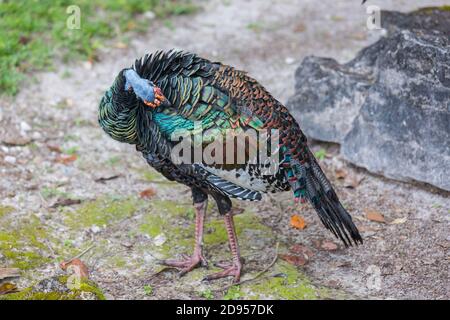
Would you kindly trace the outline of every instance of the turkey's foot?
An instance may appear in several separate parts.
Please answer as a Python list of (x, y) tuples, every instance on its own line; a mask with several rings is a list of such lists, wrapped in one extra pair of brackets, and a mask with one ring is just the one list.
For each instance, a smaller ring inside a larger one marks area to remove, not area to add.
[[(191, 271), (195, 268), (199, 266), (207, 267), (208, 263), (206, 259), (202, 254), (203, 234), (204, 219), (205, 217), (207, 206), (207, 198), (200, 202), (194, 203), (194, 208), (196, 213), (195, 234), (195, 240), (194, 251), (193, 256), (183, 255), (181, 260), (172, 259), (160, 261), (160, 264), (176, 268), (180, 270), (180, 276), (181, 276)], [(198, 194), (193, 192), (193, 196)]]
[(240, 262), (234, 261), (231, 265), (228, 263), (222, 263), (214, 264), (217, 266), (225, 270), (212, 274), (205, 277), (204, 280), (208, 280), (207, 281), (231, 276), (233, 277), (233, 283), (238, 283), (240, 280), (241, 273), (242, 267), (242, 263)]
[(167, 266), (173, 267), (179, 269), (180, 273), (180, 277), (191, 271), (195, 268), (200, 266), (204, 267), (208, 267), (208, 263), (206, 259), (201, 253), (195, 253), (191, 256), (185, 255), (187, 254), (182, 255), (182, 259), (169, 259), (160, 261), (160, 264)]

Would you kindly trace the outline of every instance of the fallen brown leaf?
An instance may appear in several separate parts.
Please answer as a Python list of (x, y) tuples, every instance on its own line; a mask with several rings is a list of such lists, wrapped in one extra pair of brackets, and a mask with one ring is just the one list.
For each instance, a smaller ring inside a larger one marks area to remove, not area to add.
[(65, 271), (71, 267), (75, 270), (73, 271), (82, 278), (88, 278), (89, 276), (89, 272), (87, 267), (79, 258), (75, 258), (67, 262), (61, 262), (60, 265), (61, 269)]
[(62, 151), (60, 147), (58, 146), (47, 144), (47, 148), (51, 151), (58, 153), (62, 153)]
[(297, 229), (303, 230), (307, 226), (305, 220), (300, 216), (296, 214), (295, 214), (291, 216), (290, 222), (291, 226)]
[(339, 248), (337, 244), (331, 241), (325, 240), (321, 242), (320, 247), (322, 249), (328, 251), (334, 251), (338, 249)]
[(65, 164), (66, 165), (71, 163), (77, 160), (77, 155), (73, 154), (74, 155), (68, 155), (62, 154), (57, 157), (55, 161), (59, 163)]
[(155, 194), (156, 196), (156, 190), (153, 188), (150, 188), (146, 189), (141, 192), (140, 193), (140, 197), (143, 198), (150, 198), (154, 196)]
[(310, 257), (314, 256), (314, 252), (309, 248), (303, 245), (299, 244), (293, 244), (289, 249), (289, 251), (293, 253), (298, 255), (298, 254), (306, 256), (308, 258), (312, 258)]
[(0, 285), (0, 295), (2, 295), (10, 293), (18, 292), (16, 285), (11, 283), (4, 283)]
[(120, 42), (116, 42), (118, 43), (115, 43), (114, 47), (120, 49), (124, 49), (128, 48), (128, 45), (126, 43)]
[(305, 257), (300, 255), (294, 255), (282, 254), (278, 256), (284, 260), (293, 265), (297, 266), (301, 266), (305, 265), (308, 261), (309, 260)]
[(364, 177), (354, 175), (350, 175), (346, 177), (344, 181), (344, 187), (349, 188), (353, 188), (353, 189), (359, 186), (360, 184), (364, 179)]
[(4, 144), (7, 146), (24, 146), (32, 142), (32, 138), (31, 140), (30, 138), (21, 136), (15, 137), (14, 137), (7, 136), (2, 139), (3, 144)]
[(351, 267), (351, 263), (348, 261), (344, 261), (342, 262), (338, 262), (333, 266), (338, 267), (346, 268)]
[(402, 224), (406, 222), (407, 221), (407, 217), (402, 217), (404, 218), (399, 218), (395, 219), (388, 224)]
[(306, 30), (306, 28), (305, 24), (304, 24), (300, 22), (301, 23), (299, 23), (295, 26), (294, 27), (294, 32), (302, 32)]
[(315, 248), (319, 250), (334, 251), (339, 249), (339, 245), (334, 242), (329, 240), (323, 239), (317, 239), (312, 241)]
[(337, 179), (344, 179), (346, 178), (348, 174), (346, 170), (340, 169), (336, 169), (335, 171), (335, 175)]
[(55, 203), (54, 203), (49, 207), (52, 208), (56, 208), (62, 206), (68, 206), (81, 203), (81, 201), (80, 199), (64, 198), (58, 198)]
[(379, 227), (375, 227), (360, 225), (362, 226), (358, 226), (358, 230), (361, 232), (376, 232), (380, 230), (380, 228)]
[(379, 222), (382, 223), (386, 223), (384, 216), (379, 212), (375, 210), (371, 210), (365, 209), (367, 210), (364, 210), (366, 214), (366, 218), (370, 220), (371, 221)]
[(0, 268), (0, 280), (2, 279), (16, 277), (20, 276), (20, 269), (16, 268)]

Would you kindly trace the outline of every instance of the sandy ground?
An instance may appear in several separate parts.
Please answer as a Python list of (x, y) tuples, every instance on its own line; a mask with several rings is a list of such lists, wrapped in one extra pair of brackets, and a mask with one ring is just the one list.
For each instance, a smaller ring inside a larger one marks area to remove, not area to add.
[[(154, 20), (147, 33), (133, 37), (128, 47), (122, 48), (113, 42), (101, 52), (99, 61), (60, 65), (55, 72), (35, 74), (16, 98), (0, 100), (1, 139), (0, 156), (0, 266), (19, 266), (23, 271), (17, 283), (21, 289), (51, 275), (61, 273), (56, 262), (72, 257), (94, 243), (94, 247), (83, 257), (91, 274), (109, 299), (219, 298), (231, 296), (223, 288), (229, 283), (226, 279), (207, 284), (200, 280), (208, 271), (200, 269), (181, 279), (171, 271), (152, 276), (159, 269), (156, 259), (191, 250), (192, 222), (189, 191), (184, 187), (168, 184), (148, 167), (133, 147), (117, 143), (108, 138), (97, 125), (97, 108), (100, 97), (120, 69), (130, 65), (135, 58), (158, 49), (180, 48), (245, 69), (284, 103), (293, 92), (295, 69), (306, 55), (330, 56), (341, 62), (348, 61), (363, 47), (373, 42), (380, 36), (379, 31), (369, 31), (365, 26), (367, 16), (359, 1), (307, 1), (294, 0), (260, 1), (201, 1), (202, 11), (192, 16), (170, 19), (170, 25)], [(306, 251), (309, 259), (307, 265), (295, 267), (279, 259), (266, 277), (251, 284), (243, 284), (233, 298), (266, 298), (279, 299), (324, 298), (439, 299), (450, 298), (449, 289), (449, 218), (450, 209), (449, 194), (432, 188), (401, 183), (375, 176), (344, 162), (338, 154), (338, 146), (313, 143), (313, 149), (326, 148), (327, 156), (320, 163), (336, 187), (338, 193), (362, 231), (365, 241), (362, 247), (345, 249), (324, 229), (310, 207), (292, 209), (291, 195), (287, 193), (273, 198), (267, 197), (257, 205), (236, 204), (245, 211), (237, 221), (244, 255), (248, 263), (244, 278), (257, 273), (274, 258), (276, 242), (280, 242), (280, 253), (291, 254)], [(213, 236), (222, 226), (213, 205), (208, 228), (207, 257), (214, 262), (228, 257), (225, 239)], [(443, 5), (444, 1), (380, 1), (381, 8), (408, 11), (420, 6)], [(288, 222), (293, 213), (301, 214), (309, 225), (303, 230), (293, 229)], [(371, 211), (382, 213), (386, 222), (369, 221), (365, 215)], [(140, 199), (139, 194), (149, 187), (157, 192), (151, 199)], [(338, 249), (320, 247), (325, 240), (337, 243)], [(280, 274), (286, 278), (279, 281), (269, 278)], [(76, 204), (67, 203), (68, 198), (81, 200)], [(72, 157), (63, 154), (76, 153), (76, 162)]]

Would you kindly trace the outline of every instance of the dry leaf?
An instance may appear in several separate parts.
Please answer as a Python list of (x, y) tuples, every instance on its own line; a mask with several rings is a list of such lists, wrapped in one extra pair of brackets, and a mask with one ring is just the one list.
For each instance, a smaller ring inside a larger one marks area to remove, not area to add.
[(87, 267), (80, 259), (76, 258), (66, 262), (61, 262), (60, 265), (61, 269), (65, 271), (69, 269), (73, 269), (74, 273), (78, 275), (82, 278), (88, 278), (89, 276), (89, 272)]
[(18, 292), (16, 285), (11, 283), (4, 283), (0, 285), (0, 295), (2, 295), (10, 293)]
[(52, 208), (56, 208), (62, 206), (68, 206), (81, 203), (81, 201), (80, 199), (64, 198), (59, 198), (49, 207)]
[(24, 146), (32, 142), (31, 138), (20, 136), (15, 137), (7, 136), (3, 138), (2, 137), (2, 142), (7, 146)]
[(156, 190), (152, 188), (147, 188), (149, 189), (146, 189), (141, 192), (140, 193), (140, 197), (143, 198), (150, 198), (154, 196), (155, 194), (156, 196)]
[(337, 179), (344, 179), (346, 178), (348, 174), (346, 170), (341, 169), (337, 169), (336, 171), (335, 169), (335, 175)]
[(306, 224), (305, 219), (300, 216), (296, 214), (293, 214), (290, 221), (291, 226), (297, 229), (303, 230), (307, 225)]
[(322, 249), (328, 251), (334, 251), (338, 249), (339, 248), (337, 244), (331, 241), (329, 241), (325, 240), (321, 242), (320, 247)]
[(61, 155), (56, 158), (56, 162), (61, 163), (66, 165), (71, 163), (75, 161), (77, 158), (78, 157), (74, 154), (72, 155), (68, 155), (62, 154), (64, 155)]
[(305, 265), (308, 261), (308, 260), (306, 257), (298, 255), (291, 255), (283, 254), (278, 256), (284, 260), (293, 265), (297, 266), (301, 266)]
[(308, 258), (312, 257), (314, 254), (314, 252), (309, 248), (303, 245), (299, 244), (293, 244), (288, 250), (294, 254), (306, 256)]
[(118, 42), (114, 44), (115, 48), (121, 49), (125, 49), (129, 47), (128, 46), (126, 43), (120, 42)]
[(19, 277), (20, 275), (20, 269), (16, 268), (0, 268), (0, 280), (2, 279), (15, 277)]
[(364, 179), (364, 177), (362, 177), (354, 175), (350, 175), (345, 178), (344, 185), (347, 188), (355, 188), (359, 186), (360, 184)]
[(51, 151), (58, 153), (62, 153), (62, 151), (60, 147), (58, 146), (47, 144), (47, 148)]
[(107, 181), (113, 180), (118, 178), (122, 176), (119, 174), (115, 174), (117, 175), (113, 175), (101, 177), (94, 179), (95, 182), (104, 183)]
[(381, 222), (379, 223), (384, 223), (386, 222), (384, 216), (380, 213), (378, 211), (372, 210), (365, 210), (366, 214), (366, 218), (370, 220), (370, 221)]
[(304, 24), (300, 22), (301, 23), (299, 23), (295, 26), (293, 30), (295, 31), (293, 32), (302, 32), (306, 30), (306, 28), (305, 24)]
[(402, 224), (406, 222), (407, 221), (407, 217), (402, 217), (404, 218), (399, 218), (395, 219), (388, 224)]
[(380, 228), (378, 227), (374, 227), (361, 225), (357, 227), (360, 232), (376, 232), (380, 230)]

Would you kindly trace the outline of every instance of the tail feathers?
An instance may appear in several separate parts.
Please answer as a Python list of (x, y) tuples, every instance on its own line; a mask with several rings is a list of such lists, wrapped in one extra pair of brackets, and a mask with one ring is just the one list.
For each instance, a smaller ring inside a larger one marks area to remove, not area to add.
[(321, 221), (337, 238), (341, 239), (346, 246), (352, 246), (352, 241), (355, 245), (362, 244), (363, 241), (348, 212), (344, 209), (330, 183), (316, 161), (312, 153), (310, 151), (308, 160), (302, 164), (298, 162), (291, 160), (287, 174), (288, 179), (294, 192), (294, 196), (304, 202), (308, 199), (317, 212)]
[(363, 241), (356, 226), (353, 222), (351, 217), (348, 212), (344, 209), (331, 185), (312, 154), (310, 156), (309, 166), (306, 169), (306, 193), (307, 197), (316, 210), (323, 224), (337, 237), (341, 239), (346, 246), (352, 246), (352, 240), (355, 245), (362, 244)]

